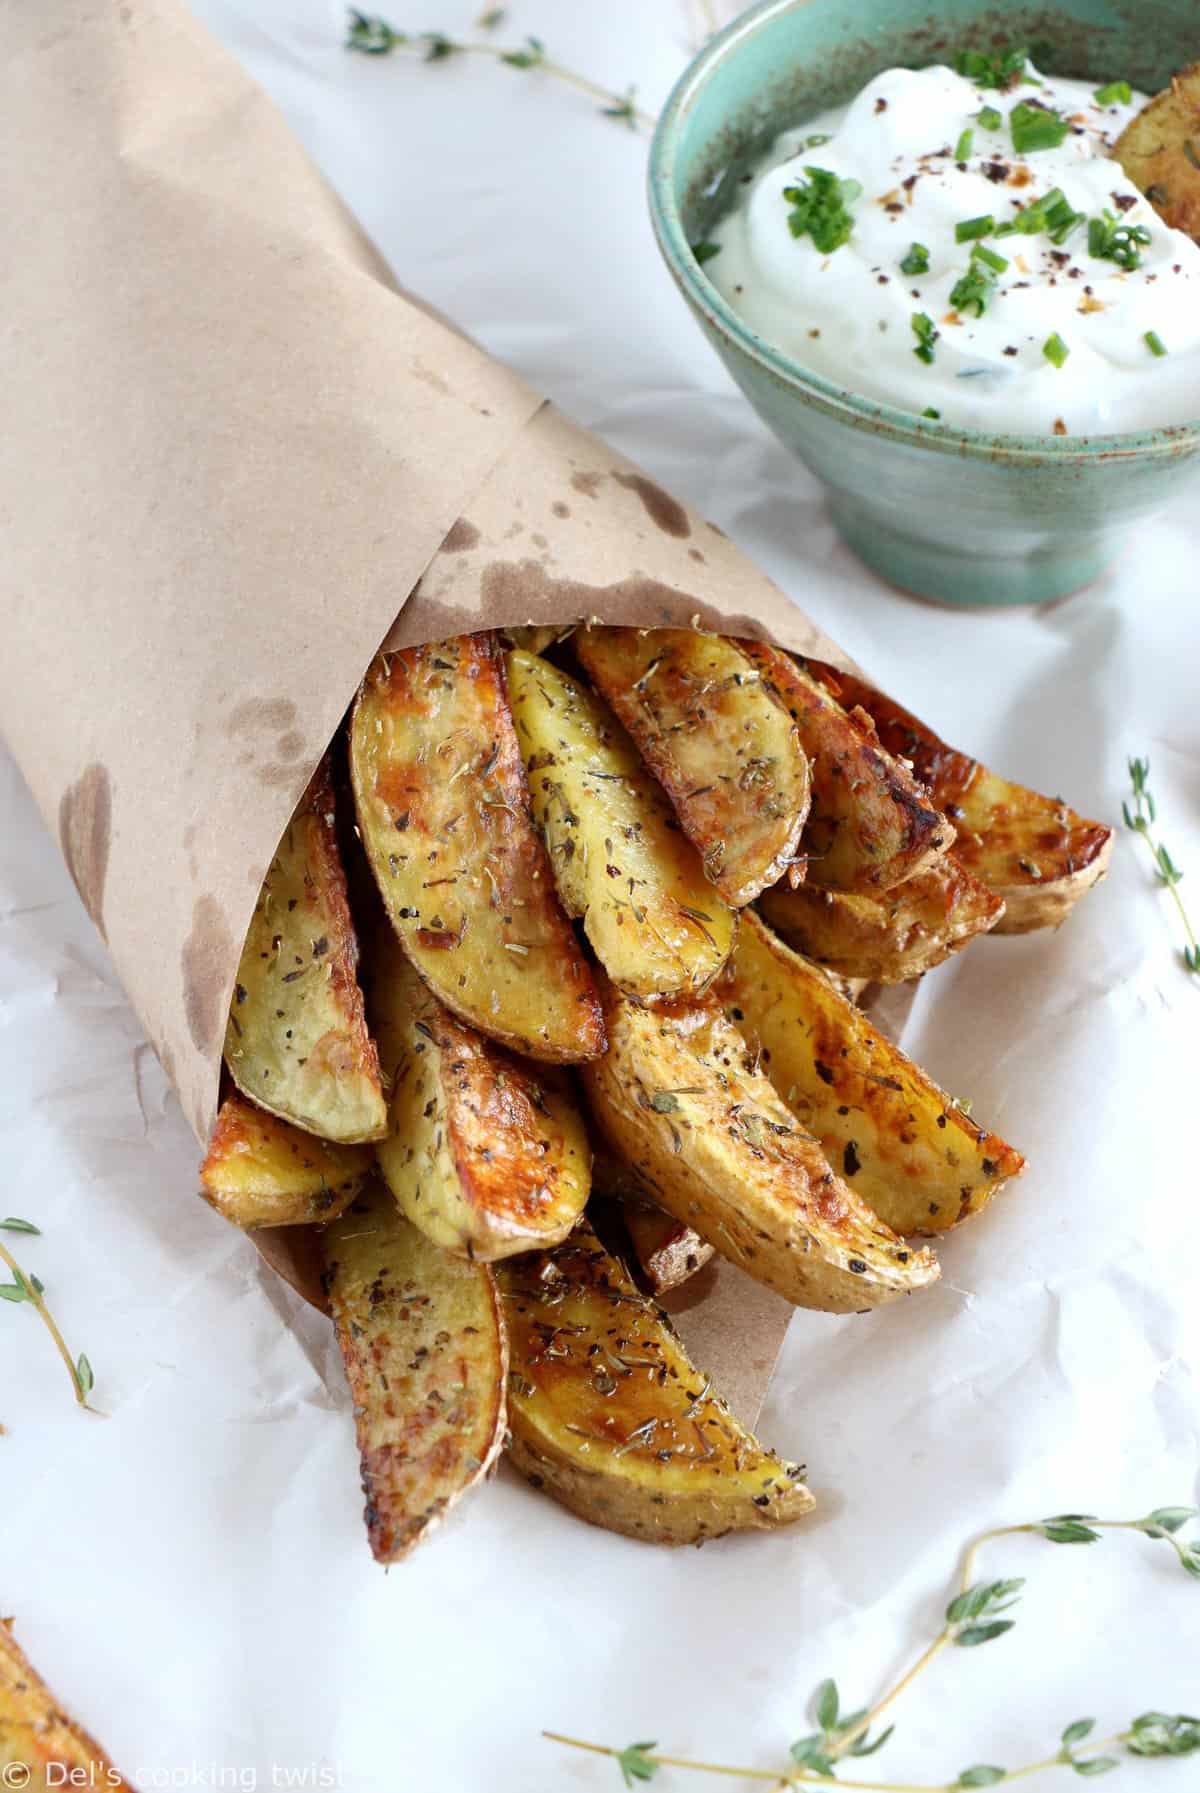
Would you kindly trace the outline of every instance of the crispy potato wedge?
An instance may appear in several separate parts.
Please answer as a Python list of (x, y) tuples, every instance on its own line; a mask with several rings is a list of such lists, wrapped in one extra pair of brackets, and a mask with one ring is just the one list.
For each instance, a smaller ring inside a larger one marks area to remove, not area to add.
[(375, 1178), (323, 1235), (324, 1281), (353, 1398), (369, 1539), (376, 1561), (396, 1562), (421, 1541), (465, 1491), (486, 1476), (501, 1448), (505, 1430), (506, 1340), (494, 1278), (487, 1267), (444, 1252), (402, 1216), (385, 1184)]
[(1061, 924), (1082, 895), (1105, 875), (1112, 850), (1113, 829), (1079, 816), (1059, 799), (1047, 797), (998, 776), (976, 760), (948, 746), (926, 724), (866, 684), (831, 668), (819, 669), (839, 686), (843, 701), (861, 706), (877, 729), (881, 742), (891, 753), (911, 761), (916, 777), (929, 788), (933, 799), (953, 818), (957, 829), (953, 857), (1004, 901), (1005, 910), (993, 929), (997, 934), (1013, 934)]
[(375, 1048), (367, 1032), (362, 995), (356, 980), (358, 949), (335, 832), (334, 794), (327, 760), (321, 764), (285, 832), (264, 881), (242, 953), (224, 1048), (225, 1062), (238, 1088), (262, 1108), (320, 1137), (344, 1143), (374, 1139), (385, 1130), (386, 1112)]
[(664, 1318), (637, 1290), (618, 1260), (607, 1253), (585, 1221), (564, 1245), (503, 1265), (497, 1273), (511, 1346), (509, 1393), (512, 1462), (529, 1480), (580, 1518), (627, 1536), (671, 1545), (698, 1543), (734, 1530), (771, 1529), (799, 1518), (815, 1505), (798, 1468), (786, 1465), (745, 1431), (691, 1363)]
[(109, 1789), (113, 1793), (134, 1793), (128, 1782), (114, 1769), (100, 1746), (68, 1716), (15, 1642), (9, 1619), (0, 1619), (0, 1779), (5, 1787), (28, 1789), (30, 1793), (46, 1793), (46, 1789), (79, 1786)]
[(810, 804), (810, 769), (795, 728), (781, 703), (761, 680), (742, 643), (689, 630), (598, 627), (579, 630), (574, 640), (577, 656), (671, 800), (684, 831), (700, 853), (706, 875), (730, 906), (747, 905), (792, 863)]
[(645, 1284), (653, 1295), (660, 1295), (680, 1286), (707, 1264), (714, 1255), (714, 1248), (693, 1229), (648, 1199), (629, 1194), (620, 1201), (620, 1216), (629, 1237), (633, 1258)]
[(568, 1234), (589, 1198), (591, 1153), (585, 1124), (561, 1071), (523, 1062), (453, 1017), (429, 992), (395, 940), (381, 935), (371, 956), (370, 1009), (390, 1090), (390, 1136), (376, 1147), (380, 1168), (403, 1213), (432, 1241), (448, 1250), (487, 1261), (557, 1242)]
[(224, 1218), (245, 1229), (326, 1222), (342, 1212), (373, 1167), (373, 1154), (368, 1146), (334, 1144), (297, 1129), (234, 1092), (223, 1099), (200, 1172), (201, 1193)]
[(529, 782), (533, 812), (548, 849), (560, 898), (568, 914), (581, 919), (589, 942), (610, 977), (621, 988), (640, 996), (679, 995), (705, 988), (728, 958), (737, 918), (707, 881), (696, 849), (684, 835), (667, 798), (606, 706), (577, 682), (533, 654), (513, 650), (507, 658), (509, 696)]
[(1166, 224), (1187, 234), (1200, 244), (1200, 61), (1175, 74), (1168, 89), (1156, 96), (1126, 127), (1115, 145), (1114, 155), (1131, 181), (1146, 195)]
[(996, 926), (1004, 914), (1004, 901), (957, 861), (951, 853), (892, 889), (872, 897), (805, 884), (793, 890), (782, 884), (763, 894), (757, 907), (771, 927), (799, 952), (843, 977), (893, 984), (917, 977), (946, 960), (977, 935)]
[(745, 915), (735, 953), (716, 990), (726, 1009), (788, 1107), (859, 1196), (896, 1234), (938, 1234), (986, 1206), (1004, 1182), (1024, 1169), (1024, 1157), (997, 1136), (979, 1127), (861, 1012), (835, 990), (823, 973), (772, 935), (758, 915)]
[(929, 1251), (911, 1249), (870, 1211), (851, 1185), (835, 1175), (815, 1138), (803, 1131), (767, 1077), (757, 1068), (754, 1053), (711, 995), (694, 1004), (651, 1009), (638, 1005), (609, 986), (604, 993), (609, 1051), (582, 1073), (597, 1122), (666, 1208), (756, 1279), (801, 1306), (838, 1313), (871, 1309), (935, 1281), (940, 1271)]
[(792, 717), (812, 769), (812, 809), (801, 841), (808, 881), (826, 887), (877, 895), (935, 863), (954, 839), (954, 830), (946, 817), (933, 807), (908, 770), (882, 749), (871, 733), (791, 657), (766, 644), (746, 642), (745, 650)]
[(503, 662), (493, 635), (474, 635), (379, 657), (367, 674), (354, 707), (350, 745), (351, 769), (362, 841), (391, 922), (422, 977), (450, 1011), (499, 1042), (545, 1061), (571, 1061), (598, 1055), (605, 1042), (592, 976), (557, 898), (547, 853), (531, 818), (524, 770), (505, 691)]

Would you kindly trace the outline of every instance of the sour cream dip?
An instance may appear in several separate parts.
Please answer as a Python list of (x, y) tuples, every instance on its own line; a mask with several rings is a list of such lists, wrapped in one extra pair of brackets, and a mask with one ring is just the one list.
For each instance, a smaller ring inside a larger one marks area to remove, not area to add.
[(1118, 81), (1106, 87), (1043, 75), (1028, 63), (1013, 87), (986, 87), (946, 66), (883, 71), (848, 106), (822, 113), (780, 137), (700, 250), (706, 274), (753, 332), (801, 366), (869, 399), (985, 432), (1083, 436), (1200, 420), (1200, 246), (1166, 226), (1111, 157), (1112, 145), (1146, 99)]

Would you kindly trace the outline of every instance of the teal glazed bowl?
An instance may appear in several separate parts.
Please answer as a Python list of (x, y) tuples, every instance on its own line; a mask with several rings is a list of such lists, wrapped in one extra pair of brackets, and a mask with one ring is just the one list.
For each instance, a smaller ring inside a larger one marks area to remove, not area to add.
[(710, 283), (691, 250), (734, 199), (739, 175), (758, 160), (778, 135), (825, 107), (848, 100), (882, 68), (950, 61), (959, 49), (1029, 44), (1047, 70), (1097, 82), (1126, 77), (1145, 91), (1158, 92), (1181, 66), (1200, 57), (1200, 17), (1195, 0), (1065, 0), (1047, 8), (986, 4), (981, 0), (939, 0), (935, 15), (929, 0), (764, 0), (711, 41), (683, 74), (661, 117), (650, 152), (649, 195), (654, 230), (668, 267), (704, 332), (762, 419), (826, 486), (836, 527), (851, 547), (879, 575), (910, 592), (959, 605), (1029, 604), (1053, 599), (1093, 581), (1111, 558), (1123, 533), (1183, 492), (1200, 488), (1200, 421), (1108, 436), (1059, 438), (964, 431), (860, 396), (804, 368), (749, 330)]

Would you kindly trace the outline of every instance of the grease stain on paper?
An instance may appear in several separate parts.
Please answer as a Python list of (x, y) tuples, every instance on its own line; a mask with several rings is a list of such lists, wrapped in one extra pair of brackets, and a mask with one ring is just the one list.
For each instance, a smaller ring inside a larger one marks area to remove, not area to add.
[(277, 733), (291, 729), (296, 719), (296, 706), (292, 701), (285, 699), (249, 698), (237, 704), (231, 714), (227, 726), (228, 734), (241, 734), (252, 730)]
[(639, 473), (624, 473), (614, 470), (613, 478), (620, 485), (636, 494), (652, 522), (664, 533), (677, 539), (687, 539), (691, 534), (691, 525), (684, 507), (673, 497), (649, 478)]
[(103, 939), (107, 940), (103, 911), (112, 829), (112, 784), (107, 768), (102, 762), (92, 762), (64, 792), (59, 805), (59, 838), (65, 862), (84, 906)]
[(222, 908), (214, 896), (206, 893), (197, 899), (193, 911), (192, 926), (181, 951), (184, 1008), (190, 1034), (196, 1051), (206, 1056), (223, 1036), (224, 1028), (223, 983), (228, 966), (236, 954), (237, 946)]
[(603, 477), (600, 473), (592, 471), (576, 471), (571, 478), (571, 485), (574, 490), (582, 495), (594, 500), (597, 496), (600, 484)]
[(582, 620), (619, 621), (634, 627), (685, 626), (694, 625), (714, 632), (755, 639), (770, 639), (761, 622), (751, 617), (719, 613), (712, 605), (688, 592), (636, 571), (623, 579), (599, 586), (568, 578), (553, 577), (539, 561), (527, 559), (516, 562), (494, 562), (481, 569), (481, 593), (485, 614), (563, 623)]

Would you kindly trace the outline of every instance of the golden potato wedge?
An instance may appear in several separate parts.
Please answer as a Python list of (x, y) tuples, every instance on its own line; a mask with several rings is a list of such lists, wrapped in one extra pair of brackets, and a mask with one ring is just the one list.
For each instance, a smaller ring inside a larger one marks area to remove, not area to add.
[(323, 761), (289, 824), (264, 881), (242, 953), (224, 1047), (225, 1062), (238, 1089), (264, 1109), (320, 1137), (346, 1144), (380, 1137), (387, 1122), (376, 1051), (367, 1031), (362, 996), (356, 978), (358, 949), (335, 832), (334, 794), (327, 760)]
[(579, 630), (573, 642), (579, 659), (671, 800), (683, 829), (701, 855), (705, 873), (730, 906), (747, 905), (793, 861), (810, 802), (810, 769), (795, 728), (781, 703), (759, 677), (743, 643), (690, 630), (640, 630), (599, 626)]
[(560, 625), (520, 625), (503, 627), (497, 631), (506, 647), (518, 648), (535, 655), (541, 656), (557, 643), (569, 638), (574, 631), (576, 624)]
[(335, 1144), (295, 1128), (235, 1092), (223, 1099), (200, 1172), (201, 1193), (224, 1218), (245, 1229), (326, 1222), (341, 1213), (373, 1167), (373, 1154), (368, 1146)]
[(689, 1226), (648, 1199), (630, 1193), (621, 1198), (620, 1216), (628, 1235), (635, 1264), (651, 1293), (658, 1296), (680, 1286), (707, 1264), (714, 1255), (714, 1248)]
[(133, 1789), (111, 1764), (101, 1747), (66, 1715), (58, 1701), (38, 1675), (12, 1636), (12, 1620), (0, 1618), (0, 1782), (6, 1787), (28, 1789), (28, 1793), (46, 1793), (46, 1789), (79, 1786), (108, 1789), (112, 1793), (133, 1793)]
[(589, 942), (610, 977), (621, 988), (640, 996), (678, 995), (706, 988), (729, 955), (737, 919), (707, 880), (695, 848), (683, 833), (667, 798), (606, 706), (577, 682), (533, 654), (513, 650), (507, 658), (509, 696), (528, 779), (534, 815), (548, 849), (560, 898), (568, 914), (581, 919)]
[(397, 1562), (424, 1538), (463, 1493), (485, 1476), (500, 1452), (505, 1430), (506, 1340), (494, 1278), (487, 1267), (444, 1252), (402, 1216), (385, 1184), (373, 1178), (347, 1211), (322, 1233), (325, 1285), (353, 1399), (368, 1533), (376, 1561)]
[(609, 1051), (583, 1071), (585, 1085), (598, 1125), (653, 1189), (656, 1199), (750, 1275), (798, 1305), (837, 1313), (870, 1309), (936, 1281), (939, 1265), (927, 1250), (912, 1250), (870, 1211), (851, 1185), (834, 1174), (814, 1137), (803, 1130), (756, 1062), (754, 1053), (711, 995), (693, 1004), (648, 1009), (607, 986), (604, 992)]
[(511, 1348), (509, 1399), (512, 1463), (534, 1484), (584, 1520), (624, 1535), (666, 1544), (693, 1544), (734, 1530), (771, 1529), (799, 1518), (815, 1505), (798, 1468), (786, 1465), (745, 1431), (692, 1364), (667, 1323), (583, 1222), (564, 1245), (505, 1264), (497, 1272)]
[(997, 926), (1004, 913), (1004, 901), (949, 854), (895, 887), (872, 897), (805, 884), (791, 890), (782, 883), (762, 895), (757, 906), (769, 925), (798, 951), (840, 976), (892, 984), (915, 978), (946, 960), (980, 933)]
[(974, 1122), (855, 1006), (844, 999), (823, 974), (774, 936), (757, 915), (744, 915), (735, 952), (716, 989), (721, 1002), (790, 1110), (868, 1207), (899, 1235), (939, 1233), (986, 1206), (1002, 1185), (1025, 1167), (1022, 1155)]
[(908, 770), (887, 753), (854, 715), (850, 714), (793, 658), (766, 644), (746, 642), (745, 650), (792, 717), (812, 769), (812, 808), (801, 842), (807, 881), (826, 887), (875, 895), (935, 864), (954, 839), (954, 827), (929, 801)]
[(450, 1011), (499, 1042), (545, 1061), (580, 1061), (604, 1050), (598, 1000), (589, 969), (557, 898), (547, 853), (531, 818), (524, 770), (505, 691), (503, 663), (494, 636), (477, 634), (379, 657), (367, 674), (354, 707), (350, 745), (351, 769), (362, 841), (391, 922), (422, 977)]
[(390, 1135), (376, 1147), (380, 1168), (403, 1213), (436, 1245), (486, 1262), (559, 1241), (568, 1234), (589, 1198), (591, 1155), (586, 1126), (561, 1071), (521, 1061), (452, 1016), (429, 992), (395, 940), (381, 933), (371, 952), (370, 1009), (390, 1093)]
[(1200, 244), (1200, 61), (1173, 76), (1170, 87), (1156, 97), (1128, 124), (1115, 145), (1114, 155), (1131, 181), (1145, 194), (1168, 226), (1181, 230)]
[(821, 669), (833, 674), (845, 702), (861, 706), (877, 729), (881, 742), (893, 754), (912, 761), (915, 776), (929, 788), (933, 800), (951, 816), (957, 828), (953, 857), (1004, 901), (1005, 910), (993, 929), (997, 934), (1013, 934), (1061, 924), (1082, 895), (1105, 875), (1112, 850), (1113, 829), (1079, 816), (1059, 799), (1047, 797), (998, 776), (976, 760), (948, 746), (926, 724), (866, 684), (832, 669)]

